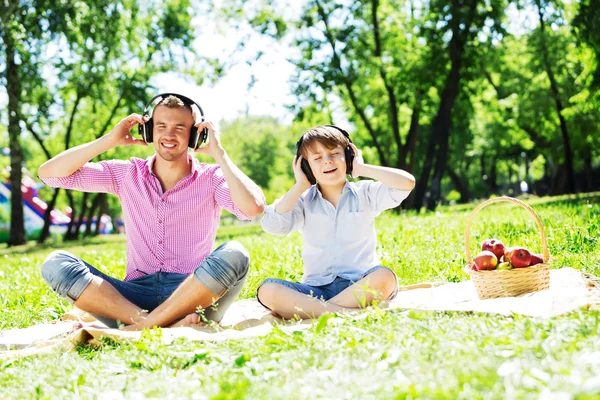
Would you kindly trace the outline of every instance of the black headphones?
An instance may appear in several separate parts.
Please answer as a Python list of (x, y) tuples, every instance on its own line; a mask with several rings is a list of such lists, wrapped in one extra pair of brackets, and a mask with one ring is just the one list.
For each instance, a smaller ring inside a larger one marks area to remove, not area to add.
[[(150, 106), (161, 101), (168, 96), (174, 96), (181, 100), (185, 104), (191, 107), (195, 105), (198, 108), (202, 123), (205, 120), (202, 108), (195, 102), (189, 98), (179, 94), (171, 93), (162, 93), (152, 98), (145, 107), (143, 112), (143, 116), (149, 116), (148, 111)], [(195, 121), (191, 129), (188, 147), (196, 149), (204, 143), (208, 136), (208, 131), (205, 127), (199, 134), (198, 129), (195, 125), (197, 122)], [(138, 132), (146, 143), (153, 143), (153, 119), (151, 116), (148, 121), (143, 124), (138, 125)], [(159, 99), (158, 102), (154, 100)]]
[[(346, 164), (346, 174), (352, 175), (354, 152), (352, 148), (348, 145), (344, 150), (345, 154)], [(316, 184), (316, 180), (308, 162), (304, 157), (301, 162), (301, 168), (311, 184), (312, 185)], [(324, 125), (322, 126), (334, 128), (340, 132), (352, 143), (349, 134), (343, 129), (337, 126), (333, 125)], [(304, 138), (304, 133), (296, 144), (296, 157), (301, 157), (300, 148)]]

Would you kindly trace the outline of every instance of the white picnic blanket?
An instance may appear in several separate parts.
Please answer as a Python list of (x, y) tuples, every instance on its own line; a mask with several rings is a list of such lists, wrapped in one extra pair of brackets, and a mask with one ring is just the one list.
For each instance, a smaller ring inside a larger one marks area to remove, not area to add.
[[(600, 286), (597, 278), (585, 275), (572, 268), (564, 268), (550, 271), (550, 289), (517, 297), (479, 300), (474, 287), (471, 281), (437, 284), (426, 283), (401, 287), (397, 297), (393, 301), (381, 305), (383, 310), (410, 309), (437, 311), (456, 311), (489, 313), (509, 316), (513, 314), (545, 318), (565, 314), (574, 310), (600, 307)], [(123, 340), (134, 341), (140, 338), (141, 333), (103, 328), (101, 324), (86, 313), (75, 310), (64, 315), (62, 319), (53, 323), (35, 325), (24, 329), (0, 331), (0, 359), (38, 354), (56, 351), (67, 351), (80, 344), (95, 344), (102, 338), (107, 337), (117, 341)], [(192, 328), (162, 328), (162, 340), (167, 343), (181, 337), (196, 341), (217, 341), (260, 336), (268, 334), (276, 323), (284, 332), (304, 329), (312, 325), (312, 321), (283, 321), (272, 316), (254, 298), (235, 302), (227, 312), (220, 326), (212, 326)], [(361, 314), (359, 310), (351, 315)]]

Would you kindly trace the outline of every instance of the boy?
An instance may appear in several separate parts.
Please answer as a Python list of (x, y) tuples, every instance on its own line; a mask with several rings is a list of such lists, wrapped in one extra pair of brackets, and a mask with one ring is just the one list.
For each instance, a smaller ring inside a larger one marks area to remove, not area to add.
[[(338, 127), (327, 125), (316, 127), (304, 133), (296, 145), (297, 153), (293, 163), (296, 184), (280, 199), (266, 209), (262, 222), (263, 229), (270, 234), (283, 235), (301, 229), (304, 235), (304, 271), (303, 284), (277, 279), (266, 279), (257, 290), (257, 298), (262, 305), (284, 318), (292, 318), (296, 315), (302, 318), (315, 318), (326, 312), (332, 312), (369, 306), (375, 300), (385, 300), (393, 298), (397, 292), (397, 277), (391, 269), (380, 265), (376, 252), (375, 217), (385, 210), (396, 207), (408, 196), (416, 182), (412, 175), (402, 170), (365, 164), (360, 150), (351, 142), (347, 133)], [(360, 176), (377, 180), (371, 181), (348, 182), (346, 178), (347, 173), (356, 178)]]

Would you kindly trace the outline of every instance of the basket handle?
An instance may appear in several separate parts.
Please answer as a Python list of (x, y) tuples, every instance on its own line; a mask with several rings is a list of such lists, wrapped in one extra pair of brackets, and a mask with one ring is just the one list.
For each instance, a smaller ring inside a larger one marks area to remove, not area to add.
[(510, 202), (518, 205), (526, 209), (533, 217), (537, 225), (540, 232), (543, 251), (542, 257), (545, 264), (549, 261), (550, 257), (547, 245), (547, 241), (543, 226), (541, 221), (533, 209), (529, 205), (522, 201), (508, 196), (502, 196), (500, 197), (495, 197), (483, 202), (474, 209), (468, 219), (465, 232), (465, 249), (467, 265), (471, 265), (473, 261), (469, 247), (470, 233), (470, 227), (472, 222), (479, 211), (483, 208), (493, 203), (500, 202)]

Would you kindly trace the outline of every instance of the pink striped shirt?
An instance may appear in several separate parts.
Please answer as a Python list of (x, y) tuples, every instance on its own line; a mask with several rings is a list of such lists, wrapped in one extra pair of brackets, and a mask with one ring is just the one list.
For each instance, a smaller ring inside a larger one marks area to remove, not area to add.
[(192, 172), (164, 193), (158, 178), (152, 173), (152, 167), (156, 154), (144, 160), (140, 159), (102, 161), (97, 163), (88, 163), (68, 177), (49, 177), (41, 180), (49, 186), (91, 192), (103, 192), (118, 195), (122, 206), (127, 244), (127, 252), (126, 281), (159, 271), (184, 274), (191, 274), (212, 251), (223, 207), (244, 221), (250, 219), (233, 203), (227, 183), (219, 166), (200, 163), (194, 158), (188, 155), (192, 162)]

